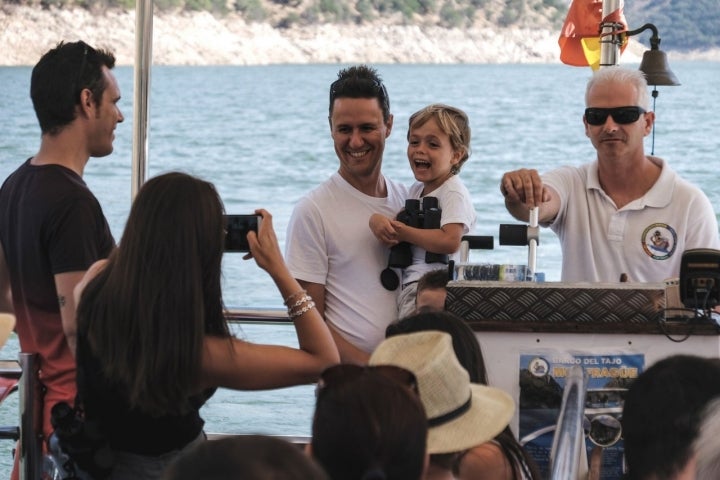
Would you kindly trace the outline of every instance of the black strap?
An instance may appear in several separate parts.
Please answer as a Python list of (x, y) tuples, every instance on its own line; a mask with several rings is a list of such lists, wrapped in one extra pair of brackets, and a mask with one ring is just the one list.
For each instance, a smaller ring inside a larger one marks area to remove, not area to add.
[(466, 402), (460, 406), (444, 414), (434, 417), (428, 419), (428, 426), (431, 427), (439, 426), (459, 417), (470, 409), (472, 401), (472, 393), (471, 391), (470, 396)]

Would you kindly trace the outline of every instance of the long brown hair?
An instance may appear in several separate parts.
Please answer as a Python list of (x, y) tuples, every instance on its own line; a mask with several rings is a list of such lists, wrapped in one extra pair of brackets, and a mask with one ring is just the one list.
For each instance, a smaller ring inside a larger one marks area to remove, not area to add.
[(104, 376), (127, 391), (129, 405), (149, 413), (178, 413), (186, 410), (188, 397), (195, 393), (200, 372), (204, 334), (231, 336), (224, 317), (221, 293), (221, 266), (224, 224), (222, 203), (213, 185), (183, 173), (168, 173), (154, 178), (143, 184), (132, 207), (120, 245), (111, 255), (105, 269), (86, 287), (78, 307), (78, 331), (86, 337), (92, 353), (100, 362)]

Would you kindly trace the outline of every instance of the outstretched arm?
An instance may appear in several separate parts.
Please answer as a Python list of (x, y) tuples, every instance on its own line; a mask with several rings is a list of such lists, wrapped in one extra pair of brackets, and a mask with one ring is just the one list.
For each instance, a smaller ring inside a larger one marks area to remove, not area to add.
[(397, 237), (400, 241), (404, 241), (420, 247), (429, 252), (441, 254), (451, 254), (459, 250), (464, 230), (464, 225), (460, 223), (452, 223), (444, 225), (440, 228), (425, 229), (412, 227), (398, 221), (393, 221), (393, 225), (396, 229), (398, 233)]
[[(340, 360), (344, 363), (351, 363), (363, 365), (368, 363), (369, 358), (369, 354), (357, 347), (346, 339), (330, 325), (327, 325), (337, 346), (340, 356)], [(325, 286), (320, 284), (300, 281), (301, 286), (306, 289), (309, 294), (315, 299), (319, 313), (324, 318), (324, 310)]]
[(282, 297), (290, 306), (298, 340), (299, 348), (271, 345), (254, 344), (240, 340), (232, 340), (210, 337), (205, 338), (201, 384), (203, 388), (217, 386), (240, 389), (267, 389), (314, 382), (325, 368), (339, 362), (340, 358), (331, 333), (317, 308), (317, 303), (310, 292), (304, 292), (298, 281), (292, 277), (283, 259), (272, 223), (272, 216), (266, 210), (257, 210), (262, 218), (258, 233), (250, 232), (247, 237), (251, 252), (244, 258), (251, 258), (272, 277)]

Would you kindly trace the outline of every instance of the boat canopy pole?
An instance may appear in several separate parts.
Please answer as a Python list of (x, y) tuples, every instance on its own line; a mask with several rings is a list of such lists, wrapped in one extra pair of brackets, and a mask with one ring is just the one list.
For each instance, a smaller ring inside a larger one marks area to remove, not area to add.
[[(600, 42), (600, 67), (610, 66), (614, 66), (619, 64), (621, 40), (620, 36), (616, 32), (622, 29), (622, 25), (614, 23), (608, 23), (602, 22), (600, 26), (601, 37)], [(602, 18), (604, 19), (617, 10), (625, 8), (623, 0), (602, 0)]]
[(579, 462), (584, 449), (584, 436), (582, 427), (584, 414), (587, 384), (583, 367), (575, 364), (570, 370), (566, 379), (560, 411), (553, 438), (550, 457), (550, 480), (565, 480), (578, 478)]
[(134, 69), (133, 145), (131, 191), (131, 198), (134, 199), (139, 189), (144, 182), (147, 176), (149, 105), (148, 101), (150, 82), (150, 71), (152, 55), (153, 5), (153, 0), (136, 0), (136, 37)]

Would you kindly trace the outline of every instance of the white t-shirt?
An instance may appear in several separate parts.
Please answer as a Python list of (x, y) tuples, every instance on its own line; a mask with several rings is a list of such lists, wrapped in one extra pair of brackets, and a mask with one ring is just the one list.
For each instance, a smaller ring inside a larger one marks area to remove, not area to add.
[(661, 158), (649, 157), (662, 168), (660, 177), (647, 193), (618, 210), (608, 195), (602, 190), (598, 177), (598, 161), (577, 167), (562, 167), (543, 175), (543, 181), (560, 195), (560, 209), (558, 215), (549, 225), (560, 239), (562, 251), (562, 282), (618, 282), (622, 273), (626, 273), (632, 282), (658, 282), (679, 276), (682, 253), (686, 250), (696, 248), (720, 248), (716, 215), (708, 199), (700, 189), (679, 177)]
[(389, 249), (375, 238), (368, 224), (371, 215), (377, 213), (394, 218), (402, 207), (407, 196), (407, 188), (385, 178), (388, 194), (386, 198), (371, 197), (359, 192), (336, 172), (330, 178), (299, 201), (294, 210), (288, 226), (286, 244), (286, 261), (292, 274), (296, 279), (325, 285), (325, 320), (351, 344), (369, 353), (384, 339), (386, 326), (397, 319), (397, 296), (400, 290), (388, 291), (382, 285), (379, 277), (388, 264)]
[[(439, 187), (427, 195), (438, 198), (438, 205), (441, 210), (440, 226), (454, 223), (463, 225), (463, 235), (467, 234), (474, 229), (477, 218), (469, 191), (457, 175), (453, 175)], [(439, 263), (425, 263), (425, 256), (426, 252), (423, 248), (412, 245), (413, 263), (403, 271), (403, 284), (419, 280), (424, 273), (438, 269), (445, 268), (447, 264)], [(425, 185), (421, 182), (417, 182), (411, 186), (408, 199), (422, 199), (421, 194)], [(459, 261), (459, 250), (449, 256), (450, 260)]]

